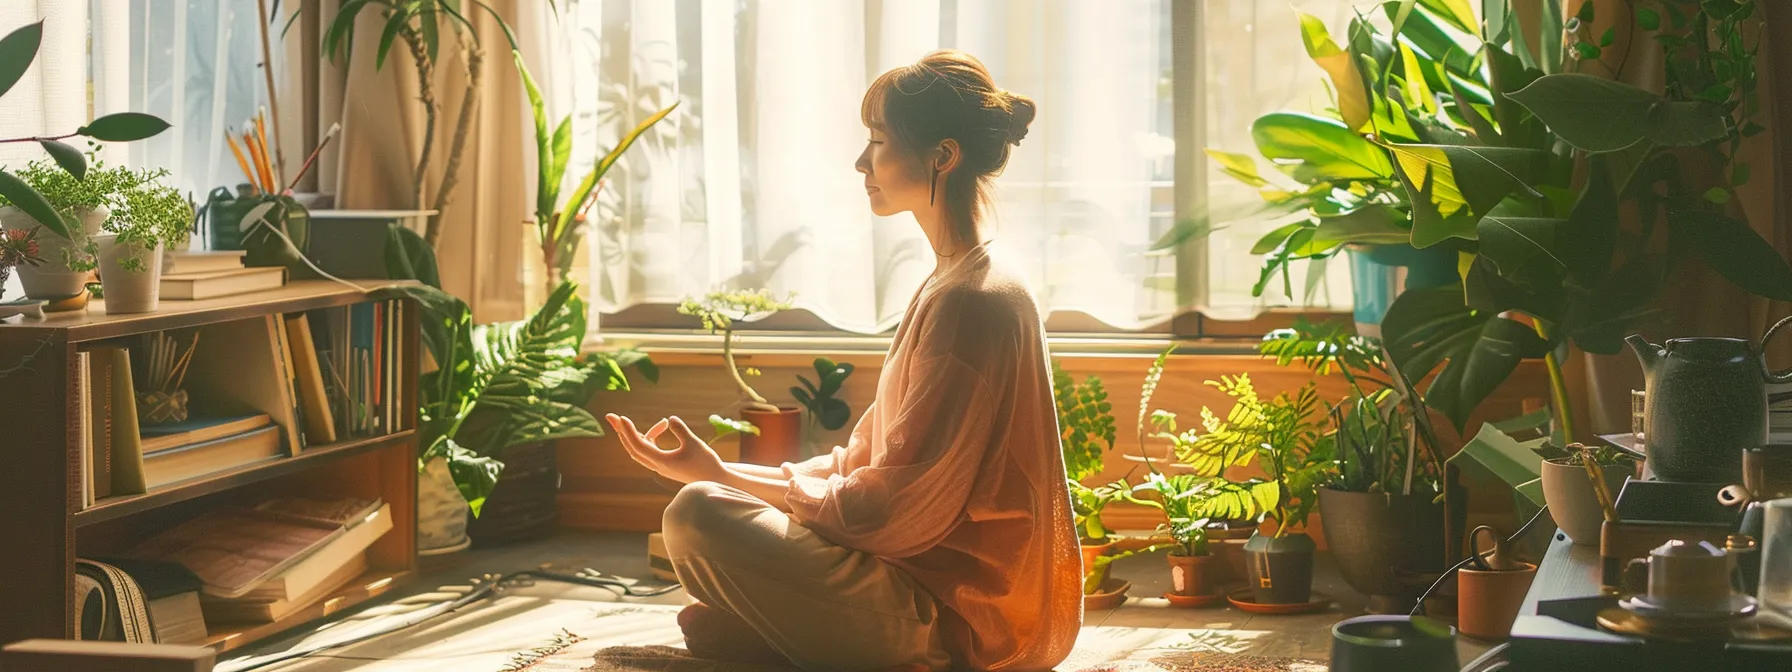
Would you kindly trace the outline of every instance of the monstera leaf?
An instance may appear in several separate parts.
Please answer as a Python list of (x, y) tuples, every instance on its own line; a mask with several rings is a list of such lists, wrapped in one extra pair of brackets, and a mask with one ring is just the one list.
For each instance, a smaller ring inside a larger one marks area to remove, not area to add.
[(1464, 302), (1464, 288), (1460, 286), (1406, 290), (1390, 307), (1382, 323), (1383, 337), (1393, 366), (1410, 380), (1420, 380), (1439, 367), (1443, 367), (1424, 394), (1425, 401), (1448, 417), (1459, 431), (1465, 429), (1470, 413), (1504, 381), (1524, 358), (1542, 357), (1550, 346), (1530, 327), (1488, 311), (1475, 311)]

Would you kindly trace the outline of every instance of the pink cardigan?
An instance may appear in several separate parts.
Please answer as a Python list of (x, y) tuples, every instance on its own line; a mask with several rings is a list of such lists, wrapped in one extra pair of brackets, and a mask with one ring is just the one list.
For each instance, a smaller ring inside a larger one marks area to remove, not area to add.
[(1066, 659), (1082, 623), (1081, 564), (1066, 487), (1044, 332), (1035, 300), (1018, 271), (987, 244), (971, 250), (957, 265), (930, 278), (913, 299), (900, 325), (879, 378), (876, 399), (857, 424), (846, 447), (784, 468), (792, 483), (785, 499), (795, 520), (834, 543), (878, 556), (916, 578), (943, 605), (942, 635), (957, 667), (991, 670), (1046, 670)]

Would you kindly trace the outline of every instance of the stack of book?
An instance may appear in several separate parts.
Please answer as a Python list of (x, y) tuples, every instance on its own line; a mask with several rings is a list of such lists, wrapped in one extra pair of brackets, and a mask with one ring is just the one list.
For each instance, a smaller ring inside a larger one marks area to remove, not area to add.
[(400, 386), (401, 364), (416, 355), (405, 352), (398, 328), (407, 305), (399, 301), (365, 303), (284, 315), (266, 315), (208, 325), (173, 340), (195, 343), (178, 388), (187, 397), (186, 418), (157, 425), (139, 421), (138, 395), (153, 392), (145, 374), (133, 378), (132, 361), (155, 361), (156, 353), (125, 339), (101, 342), (77, 352), (82, 458), (82, 482), (69, 484), (80, 491), (82, 510), (110, 497), (128, 496), (300, 454), (309, 448), (400, 431), (408, 424)]
[(285, 498), (266, 501), (253, 507), (217, 509), (147, 540), (126, 554), (133, 558), (179, 563), (194, 573), (200, 581), (199, 598), (207, 624), (278, 622), (348, 586), (368, 571), (367, 550), (394, 526), (390, 506), (378, 500)]
[(160, 298), (174, 300), (200, 300), (279, 288), (286, 283), (285, 267), (244, 267), (244, 251), (218, 251), (192, 251), (172, 253), (169, 267), (164, 270), (159, 286)]

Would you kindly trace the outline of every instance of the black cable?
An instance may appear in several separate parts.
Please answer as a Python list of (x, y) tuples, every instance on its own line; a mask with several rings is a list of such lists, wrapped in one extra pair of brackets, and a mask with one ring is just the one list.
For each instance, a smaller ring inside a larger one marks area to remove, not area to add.
[(624, 597), (651, 597), (669, 593), (680, 588), (680, 584), (675, 583), (656, 588), (637, 591), (633, 584), (621, 580), (597, 576), (595, 570), (587, 569), (575, 574), (565, 574), (540, 570), (526, 570), (505, 574), (494, 578), (474, 579), (474, 589), (466, 595), (449, 601), (438, 603), (413, 615), (404, 622), (339, 641), (328, 641), (258, 658), (242, 659), (236, 662), (248, 663), (239, 667), (228, 662), (216, 666), (219, 672), (247, 672), (290, 660), (311, 656), (324, 651), (353, 645), (409, 628), (492, 596), (502, 587), (520, 579), (535, 579), (620, 590)]
[[(1473, 545), (1473, 538), (1471, 537), (1468, 557), (1444, 571), (1430, 587), (1421, 594), (1408, 616), (1418, 616), (1423, 614), (1425, 601), (1453, 574), (1477, 558), (1477, 554)], [(1546, 504), (1528, 521), (1513, 534), (1505, 539), (1505, 544), (1511, 544), (1524, 535), (1549, 510)]]

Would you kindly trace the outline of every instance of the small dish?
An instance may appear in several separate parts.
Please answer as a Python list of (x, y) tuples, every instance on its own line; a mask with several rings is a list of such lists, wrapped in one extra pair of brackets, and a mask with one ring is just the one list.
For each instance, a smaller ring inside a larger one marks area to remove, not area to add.
[(1271, 615), (1286, 615), (1312, 613), (1324, 610), (1331, 606), (1332, 600), (1327, 596), (1316, 591), (1310, 593), (1309, 601), (1305, 603), (1283, 604), (1259, 604), (1254, 601), (1254, 592), (1249, 586), (1232, 590), (1227, 596), (1228, 601), (1234, 606), (1248, 613)]
[(44, 307), (47, 302), (42, 300), (21, 299), (12, 301), (0, 302), (0, 321), (18, 315), (24, 315), (27, 320), (41, 320), (44, 316)]
[(1645, 595), (1639, 595), (1620, 600), (1619, 606), (1626, 610), (1653, 621), (1688, 623), (1728, 621), (1752, 616), (1758, 608), (1756, 599), (1747, 595), (1731, 594), (1728, 606), (1722, 609), (1693, 611), (1684, 609), (1675, 609), (1653, 602)]
[(1200, 608), (1218, 605), (1227, 599), (1227, 595), (1223, 593), (1216, 593), (1208, 595), (1186, 596), (1173, 593), (1164, 593), (1163, 598), (1167, 600), (1173, 608)]

